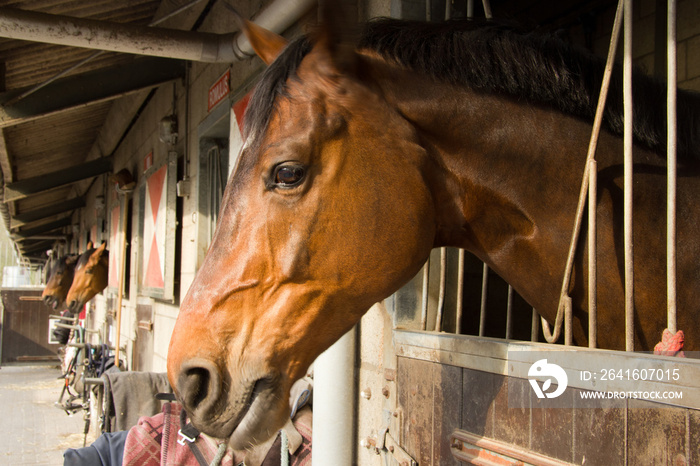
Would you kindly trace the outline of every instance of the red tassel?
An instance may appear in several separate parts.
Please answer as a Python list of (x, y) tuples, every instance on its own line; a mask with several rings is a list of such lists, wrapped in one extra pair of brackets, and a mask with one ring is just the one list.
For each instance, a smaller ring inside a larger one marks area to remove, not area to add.
[(654, 354), (661, 355), (670, 356), (685, 357), (684, 353), (682, 350), (684, 342), (684, 335), (683, 331), (679, 330), (673, 335), (668, 329), (664, 329), (662, 337), (662, 341), (657, 344), (654, 349)]

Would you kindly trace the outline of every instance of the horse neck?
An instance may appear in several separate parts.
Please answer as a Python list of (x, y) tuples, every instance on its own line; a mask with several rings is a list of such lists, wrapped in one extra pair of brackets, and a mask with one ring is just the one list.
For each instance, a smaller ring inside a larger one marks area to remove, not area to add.
[(413, 76), (405, 81), (395, 78), (386, 88), (386, 96), (414, 127), (430, 161), (425, 176), (434, 198), (437, 222), (435, 246), (452, 246), (467, 249), (485, 262), (511, 284), (546, 317), (554, 317), (573, 221), (590, 129), (590, 125), (560, 113), (497, 96), (480, 94), (468, 89), (439, 84)]

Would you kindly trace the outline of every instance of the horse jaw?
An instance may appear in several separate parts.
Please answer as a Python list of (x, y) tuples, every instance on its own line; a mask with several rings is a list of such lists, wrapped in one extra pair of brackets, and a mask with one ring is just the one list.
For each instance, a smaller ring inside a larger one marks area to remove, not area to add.
[[(328, 304), (316, 299), (318, 292), (311, 289), (299, 292), (298, 285), (273, 285), (241, 280), (235, 285), (222, 278), (218, 283), (209, 282), (210, 278), (206, 273), (198, 279), (212, 283), (209, 287), (189, 293), (183, 301), (168, 353), (168, 376), (176, 394), (196, 427), (201, 431), (215, 438), (226, 439), (234, 450), (244, 450), (264, 442), (277, 433), (289, 419), (289, 395), (292, 384), (304, 375), (315, 358), (318, 347), (311, 339), (303, 337), (302, 327), (319, 329), (316, 333), (327, 335), (321, 343), (325, 347), (332, 345), (334, 333), (346, 330), (329, 328), (320, 331), (318, 322), (323, 310), (328, 310)], [(247, 315), (241, 311), (246, 302), (257, 302), (256, 308), (267, 310)], [(289, 325), (280, 331), (267, 333), (268, 329), (275, 327), (275, 322)], [(224, 339), (215, 331), (236, 326)], [(237, 292), (220, 294), (219, 285), (223, 289), (234, 288)], [(190, 343), (192, 335), (196, 335), (196, 348)], [(297, 306), (289, 306), (295, 293)], [(304, 315), (301, 321), (295, 318), (300, 314)], [(207, 313), (204, 308), (213, 309)]]
[[(420, 170), (428, 163), (414, 129), (373, 90), (354, 79), (346, 79), (322, 51), (313, 51), (304, 59), (297, 72), (299, 80), (290, 81), (285, 98), (273, 114), (260, 141), (244, 150), (222, 200), (222, 213), (211, 246), (182, 303), (168, 352), (168, 378), (196, 428), (214, 437), (227, 438), (233, 447), (239, 448), (261, 442), (281, 428), (287, 419), (289, 390), (294, 382), (304, 375), (312, 361), (355, 325), (373, 304), (385, 298), (414, 276), (427, 258), (435, 241), (434, 200)], [(293, 163), (306, 169), (304, 181), (293, 188), (276, 186), (276, 166)]]

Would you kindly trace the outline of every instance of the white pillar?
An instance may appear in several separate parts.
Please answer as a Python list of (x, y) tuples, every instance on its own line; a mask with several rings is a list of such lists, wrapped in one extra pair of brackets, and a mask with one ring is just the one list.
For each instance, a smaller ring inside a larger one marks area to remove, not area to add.
[(312, 445), (313, 443), (312, 466), (351, 466), (354, 456), (354, 429), (355, 379), (354, 375), (355, 355), (356, 326), (332, 346), (318, 357), (314, 364), (313, 423)]

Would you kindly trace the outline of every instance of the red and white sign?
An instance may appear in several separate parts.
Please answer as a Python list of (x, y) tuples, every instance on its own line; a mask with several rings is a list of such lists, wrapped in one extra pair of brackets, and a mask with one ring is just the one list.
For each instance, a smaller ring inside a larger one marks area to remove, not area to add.
[(153, 166), (153, 153), (151, 150), (144, 159), (143, 164), (143, 171), (146, 172), (150, 168)]
[(243, 118), (249, 102), (253, 92), (251, 89), (247, 94), (232, 106), (232, 107), (236, 120), (235, 124), (237, 125), (240, 134), (243, 135)]
[(251, 89), (245, 96), (235, 103), (233, 104), (232, 109), (235, 117), (231, 121), (230, 136), (229, 145), (232, 156), (229, 162), (231, 171), (237, 163), (237, 158), (244, 144), (243, 137), (243, 117), (253, 91)]
[(210, 111), (230, 93), (230, 70), (227, 70), (210, 88), (208, 94), (208, 111)]
[(144, 287), (160, 289), (165, 288), (165, 253), (166, 231), (166, 203), (167, 175), (168, 165), (166, 164), (151, 175), (146, 182), (146, 205), (144, 217), (143, 250), (143, 277), (142, 282)]

